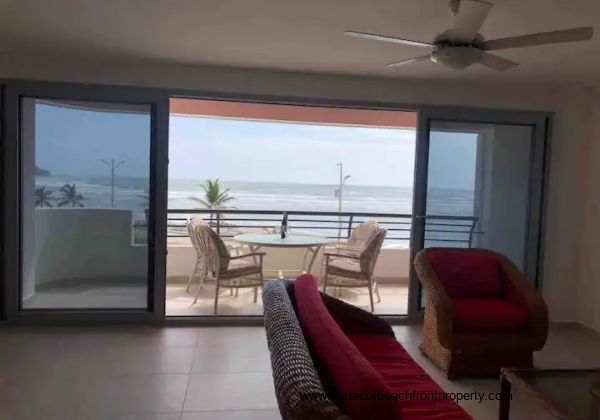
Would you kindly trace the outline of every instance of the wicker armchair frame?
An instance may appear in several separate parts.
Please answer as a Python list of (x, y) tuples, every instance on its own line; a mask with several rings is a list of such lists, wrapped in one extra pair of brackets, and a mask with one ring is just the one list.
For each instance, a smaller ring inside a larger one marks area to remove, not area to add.
[(506, 256), (489, 250), (477, 249), (465, 249), (464, 252), (489, 252), (497, 257), (504, 274), (521, 301), (525, 304), (528, 310), (528, 324), (523, 328), (513, 331), (456, 331), (453, 326), (454, 311), (452, 301), (446, 292), (443, 285), (430, 263), (427, 253), (432, 250), (445, 248), (430, 248), (419, 251), (414, 260), (415, 269), (426, 294), (422, 344), (420, 346), (420, 351), (442, 369), (449, 380), (467, 376), (486, 376), (499, 375), (501, 367), (531, 368), (533, 364), (533, 352), (541, 349), (545, 344), (548, 333), (548, 313), (546, 305), (539, 293), (530, 287), (524, 275)]

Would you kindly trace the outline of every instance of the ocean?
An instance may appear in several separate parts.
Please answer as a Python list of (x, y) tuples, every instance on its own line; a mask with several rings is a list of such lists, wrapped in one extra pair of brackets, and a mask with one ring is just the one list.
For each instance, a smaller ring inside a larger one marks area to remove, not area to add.
[[(235, 199), (230, 201), (228, 207), (244, 210), (337, 211), (339, 202), (335, 195), (336, 185), (316, 184), (282, 183), (270, 182), (266, 183), (235, 181), (223, 181), (223, 186), (230, 189), (230, 195)], [(409, 187), (367, 186), (353, 185), (349, 184), (344, 187), (343, 211), (412, 214), (413, 189)], [(45, 186), (54, 191), (53, 196), (58, 199), (61, 195), (59, 189), (66, 184), (75, 184), (77, 191), (84, 196), (83, 203), (85, 207), (98, 208), (110, 208), (110, 180), (105, 177), (78, 177), (53, 175), (36, 177), (36, 187)], [(438, 214), (469, 216), (473, 215), (473, 191), (465, 190), (434, 189), (429, 191), (428, 202), (429, 213)], [(136, 210), (143, 212), (148, 206), (148, 192), (147, 179), (119, 177), (116, 181), (115, 192), (115, 208)], [(191, 197), (202, 197), (201, 181), (174, 179), (169, 181), (168, 209), (194, 209), (200, 206)]]
[[(271, 182), (266, 183), (235, 181), (222, 181), (223, 186), (230, 189), (229, 193), (234, 199), (228, 202), (228, 207), (240, 210), (316, 211), (337, 212), (339, 203), (335, 195), (336, 185), (316, 184), (281, 183)], [(412, 187), (365, 186), (348, 184), (344, 187), (343, 212), (390, 213), (408, 215), (412, 214), (413, 191)], [(65, 184), (75, 184), (77, 191), (84, 196), (83, 205), (89, 208), (110, 208), (110, 180), (105, 177), (76, 177), (52, 175), (36, 177), (36, 187), (44, 186), (54, 191), (53, 197), (59, 198), (61, 194), (58, 190)], [(145, 211), (148, 207), (148, 195), (147, 179), (119, 177), (115, 183), (115, 208), (132, 210), (135, 223), (142, 224), (145, 220)], [(428, 214), (459, 216), (473, 216), (474, 191), (464, 190), (433, 189), (428, 192)], [(191, 197), (203, 197), (201, 181), (176, 179), (171, 179), (169, 183), (168, 202), (168, 209), (195, 209), (201, 207)], [(176, 220), (171, 226), (170, 233), (183, 233)]]

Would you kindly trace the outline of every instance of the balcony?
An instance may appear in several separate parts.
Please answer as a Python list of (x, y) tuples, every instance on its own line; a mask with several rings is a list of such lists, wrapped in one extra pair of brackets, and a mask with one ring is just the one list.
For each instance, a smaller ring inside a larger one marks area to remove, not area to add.
[[(328, 239), (331, 247), (344, 243), (358, 224), (374, 219), (388, 232), (376, 264), (375, 273), (382, 301), (375, 303), (375, 313), (390, 315), (407, 314), (410, 252), (409, 246), (412, 220), (411, 214), (342, 212), (244, 210), (169, 210), (166, 310), (167, 316), (185, 316), (212, 315), (215, 295), (215, 283), (209, 277), (200, 291), (197, 302), (192, 303), (199, 287), (198, 282), (192, 282), (190, 289), (186, 292), (186, 285), (197, 259), (196, 253), (187, 234), (186, 223), (189, 217), (203, 217), (230, 248), (239, 248), (243, 246), (234, 240), (234, 236), (243, 233), (260, 233), (275, 232), (286, 217), (290, 234), (317, 235)], [(468, 247), (472, 244), (477, 220), (473, 217), (453, 216), (427, 216), (426, 221), (426, 239), (429, 246), (441, 245)], [(265, 253), (264, 278), (281, 277), (293, 278), (305, 270), (306, 249), (262, 248)], [(224, 289), (219, 292), (218, 315), (262, 315), (261, 298), (254, 304), (252, 288), (234, 290)], [(332, 289), (327, 291), (354, 305), (369, 309), (369, 295), (366, 287)], [(322, 250), (317, 256), (311, 272), (322, 279), (324, 265)]]

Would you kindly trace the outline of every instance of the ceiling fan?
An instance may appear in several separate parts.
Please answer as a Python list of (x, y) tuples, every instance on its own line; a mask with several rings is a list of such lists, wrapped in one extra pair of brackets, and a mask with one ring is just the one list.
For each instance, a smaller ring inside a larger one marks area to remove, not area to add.
[(593, 37), (593, 27), (583, 27), (517, 36), (492, 40), (485, 40), (479, 31), (493, 5), (485, 0), (449, 0), (449, 8), (454, 17), (454, 26), (450, 29), (438, 34), (432, 42), (424, 42), (370, 33), (354, 31), (345, 31), (346, 35), (378, 41), (430, 48), (434, 49), (431, 53), (390, 63), (384, 67), (396, 67), (416, 62), (428, 60), (442, 64), (449, 68), (462, 70), (476, 63), (497, 71), (505, 71), (519, 64), (488, 52), (504, 49), (589, 40)]

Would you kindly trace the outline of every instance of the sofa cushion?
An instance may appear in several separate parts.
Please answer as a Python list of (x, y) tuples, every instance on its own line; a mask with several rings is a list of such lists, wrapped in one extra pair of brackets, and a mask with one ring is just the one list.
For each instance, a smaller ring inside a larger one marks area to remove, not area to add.
[(450, 298), (455, 299), (474, 297), (499, 297), (502, 292), (501, 288), (500, 265), (496, 256), (492, 253), (484, 251), (479, 251), (455, 249), (429, 249), (426, 254), (436, 274), (444, 286)]
[[(411, 357), (397, 340), (390, 336), (370, 334), (353, 334), (348, 337), (361, 353), (381, 376), (389, 388), (401, 398), (402, 413), (404, 420), (428, 419), (461, 420), (472, 419), (458, 404), (451, 400), (442, 398), (436, 399), (433, 395), (446, 395), (440, 386), (429, 377), (424, 371)], [(425, 398), (425, 392), (429, 397)]]
[(528, 317), (526, 310), (521, 306), (504, 299), (458, 299), (453, 301), (454, 311), (454, 323), (457, 328), (474, 328), (497, 329), (511, 329), (518, 328), (524, 325)]
[(388, 420), (402, 418), (400, 406), (393, 400), (377, 400), (340, 398), (341, 395), (372, 393), (389, 394), (390, 390), (386, 385), (381, 377), (346, 336), (327, 310), (318, 291), (315, 278), (310, 275), (304, 275), (296, 279), (294, 286), (298, 316), (303, 331), (321, 374), (326, 376), (325, 381), (331, 384), (335, 395), (331, 396), (344, 412), (354, 419), (359, 420), (375, 419)]

